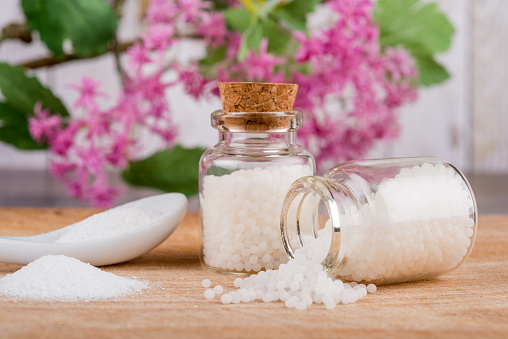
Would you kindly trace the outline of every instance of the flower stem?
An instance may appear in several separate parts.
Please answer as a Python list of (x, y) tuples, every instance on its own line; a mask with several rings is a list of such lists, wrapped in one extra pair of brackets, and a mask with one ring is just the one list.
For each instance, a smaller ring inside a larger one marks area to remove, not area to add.
[(122, 86), (126, 85), (125, 84), (126, 76), (121, 64), (120, 59), (120, 49), (117, 38), (116, 33), (113, 40), (113, 44), (112, 49), (114, 57), (115, 63), (116, 68), (121, 80)]

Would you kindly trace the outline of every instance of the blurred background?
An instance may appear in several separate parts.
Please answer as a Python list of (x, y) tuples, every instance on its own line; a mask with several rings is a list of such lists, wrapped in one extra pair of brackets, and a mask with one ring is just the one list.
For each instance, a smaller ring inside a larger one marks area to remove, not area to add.
[[(439, 6), (456, 28), (452, 46), (447, 52), (438, 56), (451, 75), (450, 79), (442, 84), (420, 90), (417, 102), (405, 106), (400, 112), (401, 134), (397, 140), (387, 143), (379, 143), (368, 154), (368, 158), (432, 155), (448, 160), (464, 171), (470, 180), (477, 197), (480, 213), (506, 213), (508, 209), (508, 46), (508, 22), (505, 17), (508, 12), (508, 0), (438, 0)], [(48, 154), (44, 151), (21, 151), (0, 142), (0, 206), (86, 206), (86, 204), (69, 197), (61, 183), (52, 178), (48, 170)], [(70, 107), (79, 95), (67, 86), (84, 76), (100, 79), (106, 93), (117, 93), (120, 87), (120, 81), (115, 69), (113, 54), (107, 54), (96, 58), (62, 64), (57, 67), (41, 67), (34, 70), (35, 75)], [(175, 122), (179, 125), (180, 131), (178, 142), (186, 146), (199, 146), (208, 147), (217, 142), (217, 133), (210, 125), (209, 114), (220, 107), (220, 100), (211, 98), (198, 103), (183, 94), (183, 86), (175, 86), (168, 94), (172, 103)], [(50, 55), (41, 41), (25, 44), (16, 40), (2, 42), (0, 46), (0, 60), (15, 64), (22, 64), (46, 58)], [(141, 0), (126, 0), (118, 32), (119, 41), (134, 41), (142, 31)], [(24, 19), (19, 0), (3, 0), (0, 4), (0, 27)], [(188, 40), (178, 51), (178, 57), (183, 59), (204, 51), (202, 43)], [(118, 202), (130, 200), (159, 192), (153, 189), (130, 187)]]

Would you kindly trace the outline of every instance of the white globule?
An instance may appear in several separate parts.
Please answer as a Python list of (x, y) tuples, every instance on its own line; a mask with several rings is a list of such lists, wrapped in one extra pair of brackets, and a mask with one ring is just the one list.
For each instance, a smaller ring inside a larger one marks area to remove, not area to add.
[(324, 272), (322, 262), (328, 253), (331, 236), (329, 230), (320, 230), (318, 238), (308, 241), (303, 248), (296, 251), (294, 258), (289, 260), (286, 264), (281, 264), (277, 270), (269, 269), (243, 279), (239, 278), (235, 279), (234, 284), (237, 290), (222, 295), (220, 301), (224, 304), (246, 302), (257, 300), (266, 302), (283, 301), (286, 307), (303, 310), (314, 303), (323, 304), (328, 309), (333, 309), (340, 303), (346, 304), (353, 303), (366, 296), (368, 291), (374, 292), (377, 288), (371, 284), (367, 287), (362, 284), (353, 283), (349, 284), (331, 278)]
[(204, 297), (209, 300), (213, 299), (214, 298), (216, 294), (213, 289), (206, 289), (204, 293)]
[(208, 175), (204, 177), (201, 201), (201, 206), (203, 225), (203, 258), (206, 265), (223, 270), (244, 272), (257, 272), (263, 269), (272, 269), (277, 267), (288, 260), (282, 245), (280, 233), (280, 215), (282, 204), (288, 189), (295, 180), (303, 176), (312, 175), (312, 169), (307, 166), (293, 165), (291, 166), (271, 166), (263, 168), (245, 169), (239, 170), (227, 175), (219, 176)]
[(376, 281), (384, 283), (425, 278), (455, 268), (466, 256), (470, 247), (475, 225), (474, 219), (470, 216), (474, 204), (462, 179), (453, 169), (442, 164), (427, 164), (402, 169), (398, 175), (381, 183), (369, 201), (359, 209), (351, 208), (348, 215), (341, 216), (341, 233), (345, 240), (341, 243), (340, 258), (348, 257), (346, 263), (341, 269), (340, 276), (345, 279), (356, 281)]

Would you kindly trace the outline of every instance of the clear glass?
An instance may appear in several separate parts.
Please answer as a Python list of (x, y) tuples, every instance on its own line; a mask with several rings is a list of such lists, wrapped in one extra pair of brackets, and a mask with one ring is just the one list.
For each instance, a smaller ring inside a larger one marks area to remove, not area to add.
[(283, 201), (288, 189), (295, 180), (303, 176), (313, 175), (315, 171), (315, 163), (310, 153), (296, 143), (296, 130), (302, 126), (301, 112), (273, 113), (244, 113), (225, 114), (221, 111), (212, 113), (212, 126), (219, 130), (219, 143), (204, 152), (201, 158), (199, 172), (200, 179), (199, 196), (202, 231), (202, 248), (200, 260), (204, 267), (219, 273), (238, 275), (247, 275), (261, 270), (274, 268), (288, 260), (280, 236), (280, 213)]
[(319, 236), (330, 236), (330, 249), (322, 264), (330, 276), (339, 276), (342, 280), (383, 284), (432, 278), (449, 272), (460, 266), (469, 256), (475, 240), (477, 229), (477, 207), (472, 189), (461, 171), (451, 164), (440, 159), (431, 157), (384, 159), (345, 162), (331, 169), (322, 176), (312, 176), (301, 178), (293, 184), (284, 201), (281, 218), (281, 231), (287, 256), (294, 257), (295, 251)]

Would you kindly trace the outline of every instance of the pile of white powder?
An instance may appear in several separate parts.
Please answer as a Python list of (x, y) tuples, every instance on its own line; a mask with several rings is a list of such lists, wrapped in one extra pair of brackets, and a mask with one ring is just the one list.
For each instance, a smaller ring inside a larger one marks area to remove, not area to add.
[(32, 262), (19, 270), (0, 279), (0, 295), (30, 299), (53, 301), (87, 301), (120, 297), (147, 288), (145, 283), (137, 280), (121, 277), (101, 270), (91, 265), (70, 257), (59, 255), (47, 255)]
[(159, 220), (163, 217), (163, 213), (158, 211), (132, 206), (133, 207), (119, 207), (108, 210), (104, 212), (93, 215), (81, 221), (75, 223), (65, 228), (65, 232), (61, 234), (55, 242), (60, 243), (69, 243), (94, 240), (98, 241), (108, 239), (120, 238), (131, 232), (134, 232), (147, 226)]
[(433, 276), (454, 268), (467, 256), (475, 223), (471, 216), (473, 209), (473, 201), (463, 180), (453, 169), (442, 164), (426, 164), (404, 169), (394, 177), (381, 183), (369, 203), (365, 204), (359, 209), (352, 207), (348, 214), (341, 216), (341, 240), (340, 259), (348, 257), (338, 274), (345, 279), (355, 281), (380, 281), (384, 283), (418, 279)]
[(236, 171), (228, 175), (220, 176), (209, 175), (204, 177), (201, 205), (203, 225), (203, 247), (204, 261), (207, 265), (224, 270), (254, 272), (264, 269), (272, 269), (287, 261), (287, 257), (282, 245), (280, 233), (280, 215), (282, 204), (288, 189), (295, 180), (303, 176), (312, 175), (312, 170), (308, 166), (294, 165), (292, 166), (274, 166)]
[[(284, 302), (287, 307), (303, 310), (314, 303), (324, 304), (327, 309), (333, 309), (340, 303), (346, 304), (353, 303), (367, 295), (367, 292), (374, 292), (378, 289), (372, 284), (367, 285), (352, 283), (344, 283), (340, 280), (333, 280), (324, 272), (322, 262), (327, 255), (331, 238), (329, 230), (321, 230), (318, 237), (308, 242), (303, 248), (296, 251), (294, 258), (289, 260), (286, 264), (281, 264), (277, 270), (271, 270), (263, 271), (244, 279), (237, 278), (234, 283), (237, 290), (222, 295), (221, 300), (223, 304), (246, 302), (261, 300), (265, 302), (280, 301)], [(222, 286), (219, 285), (205, 290), (204, 297), (210, 300), (223, 291)], [(210, 281), (206, 278), (203, 282), (203, 287), (210, 287)]]

